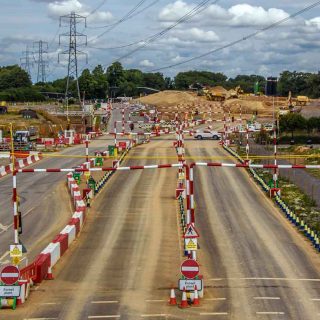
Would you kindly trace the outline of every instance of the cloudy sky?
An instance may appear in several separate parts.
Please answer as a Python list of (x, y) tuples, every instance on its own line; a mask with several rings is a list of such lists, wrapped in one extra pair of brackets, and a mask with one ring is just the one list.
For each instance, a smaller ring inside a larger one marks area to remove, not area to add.
[[(58, 65), (58, 53), (66, 50), (66, 38), (62, 37), (59, 47), (59, 34), (67, 33), (66, 20), (59, 28), (59, 16), (68, 14), (72, 11), (87, 18), (87, 28), (79, 21), (76, 31), (88, 35), (88, 45), (79, 49), (88, 54), (89, 61), (87, 65), (84, 57), (79, 57), (79, 71), (86, 67), (91, 68), (98, 64), (107, 66), (118, 59), (126, 68), (139, 68), (144, 71), (152, 71), (168, 66), (172, 67), (161, 70), (165, 75), (174, 76), (177, 72), (194, 69), (225, 73), (229, 78), (239, 74), (277, 75), (284, 70), (294, 70), (314, 72), (319, 71), (320, 27), (320, 5), (278, 26), (247, 40), (241, 41), (235, 45), (187, 63), (173, 66), (184, 61), (222, 47), (256, 32), (289, 16), (316, 2), (315, 0), (275, 0), (261, 1), (245, 0), (241, 1), (231, 0), (217, 1), (191, 0), (15, 0), (1, 0), (0, 21), (0, 66), (19, 63), (26, 46), (35, 51), (33, 42), (41, 40), (48, 42), (48, 80), (64, 76), (66, 72), (66, 61), (62, 56)], [(35, 65), (31, 72), (35, 80), (37, 70)]]

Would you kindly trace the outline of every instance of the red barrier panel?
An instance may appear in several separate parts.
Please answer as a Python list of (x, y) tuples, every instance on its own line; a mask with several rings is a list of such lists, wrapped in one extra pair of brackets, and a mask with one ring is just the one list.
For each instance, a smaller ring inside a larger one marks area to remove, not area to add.
[(36, 266), (34, 262), (26, 267), (20, 270), (20, 278), (26, 280), (30, 280), (30, 279), (34, 280), (36, 276)]
[(23, 163), (26, 167), (28, 164), (28, 160), (27, 159), (23, 159)]
[(40, 254), (36, 259), (34, 263), (35, 263), (36, 269), (36, 275), (34, 281), (36, 283), (40, 283), (46, 278), (48, 273), (48, 269), (50, 265), (50, 255), (49, 253), (47, 254)]
[(66, 234), (60, 234), (56, 236), (52, 242), (55, 243), (60, 242), (60, 256), (62, 256), (68, 248), (68, 235)]
[(77, 235), (80, 231), (80, 219), (78, 218), (74, 218), (70, 219), (70, 220), (68, 224), (71, 225), (75, 225), (76, 229), (76, 233)]

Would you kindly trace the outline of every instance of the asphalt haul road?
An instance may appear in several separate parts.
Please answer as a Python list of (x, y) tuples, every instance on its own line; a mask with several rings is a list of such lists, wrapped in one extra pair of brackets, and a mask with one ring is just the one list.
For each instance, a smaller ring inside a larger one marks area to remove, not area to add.
[[(205, 294), (200, 307), (181, 309), (167, 306), (170, 287), (177, 284), (180, 263), (183, 259), (176, 206), (173, 196), (176, 184), (176, 168), (139, 171), (117, 172), (94, 202), (80, 236), (54, 269), (55, 281), (47, 281), (34, 288), (28, 302), (14, 311), (0, 311), (6, 319), (64, 319), (68, 320), (87, 319), (241, 319), (263, 319), (312, 320), (320, 317), (320, 263), (319, 256), (305, 239), (284, 219), (276, 207), (264, 195), (243, 169), (225, 168), (195, 168), (196, 226), (200, 233), (198, 257), (205, 284)], [(176, 162), (172, 141), (154, 141), (134, 149), (128, 154), (141, 160), (127, 158), (126, 165)], [(186, 155), (202, 158), (227, 156), (216, 141), (186, 141)], [(160, 157), (157, 162), (146, 158)]]
[[(20, 200), (20, 209), (22, 213), (23, 223), (23, 233), (20, 237), (28, 252), (26, 257), (22, 262), (22, 266), (27, 265), (28, 261), (32, 261), (67, 223), (72, 215), (73, 211), (69, 196), (69, 192), (65, 183), (66, 179), (66, 173), (21, 173), (17, 175), (17, 189)], [(12, 183), (12, 175), (8, 175), (0, 179), (0, 267), (10, 263), (9, 250), (9, 245), (14, 243), (13, 226)], [(54, 154), (62, 157), (45, 158), (27, 168), (72, 168), (85, 162), (85, 144), (65, 149), (66, 150)], [(89, 142), (89, 155), (94, 155), (94, 151), (103, 151), (107, 150), (109, 144), (113, 144), (114, 140), (112, 136), (104, 136)], [(114, 121), (123, 119), (120, 110), (115, 109), (112, 113), (108, 125), (108, 129), (113, 128)], [(128, 109), (125, 112), (125, 118), (128, 119)], [(71, 156), (84, 156), (77, 158)]]
[[(37, 254), (51, 241), (53, 236), (61, 230), (66, 224), (72, 214), (73, 210), (71, 205), (67, 188), (65, 184), (66, 178), (66, 173), (21, 173), (17, 175), (17, 188), (20, 199), (20, 209), (22, 213), (23, 221), (23, 233), (20, 238), (28, 251), (27, 255), (30, 261)], [(8, 175), (0, 179), (0, 266), (6, 264), (10, 261), (8, 254), (9, 245), (14, 243), (13, 226), (12, 228), (13, 217), (12, 194), (12, 175)], [(64, 157), (58, 158), (46, 158), (28, 167), (29, 168), (71, 168), (85, 162), (85, 158), (77, 158), (67, 157), (72, 155), (81, 156), (85, 156), (85, 145), (78, 145), (64, 150), (57, 154)], [(107, 142), (101, 139), (90, 141), (89, 148), (89, 154), (93, 155), (95, 151), (103, 151), (107, 149)]]

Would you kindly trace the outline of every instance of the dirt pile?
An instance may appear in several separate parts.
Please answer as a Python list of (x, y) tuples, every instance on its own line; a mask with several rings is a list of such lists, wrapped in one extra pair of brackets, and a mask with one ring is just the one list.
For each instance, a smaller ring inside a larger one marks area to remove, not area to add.
[(149, 95), (141, 98), (135, 101), (140, 101), (141, 103), (146, 104), (152, 105), (164, 109), (177, 106), (178, 105), (191, 105), (208, 101), (204, 97), (200, 97), (193, 93), (184, 91), (168, 91), (164, 91)]

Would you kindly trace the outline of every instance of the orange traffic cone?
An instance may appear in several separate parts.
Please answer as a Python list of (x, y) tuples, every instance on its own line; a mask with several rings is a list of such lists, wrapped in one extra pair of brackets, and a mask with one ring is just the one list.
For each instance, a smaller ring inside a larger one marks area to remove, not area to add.
[(185, 308), (189, 307), (187, 300), (186, 292), (185, 287), (182, 294), (182, 298), (181, 303), (179, 307), (181, 308)]
[(195, 285), (194, 291), (194, 295), (193, 306), (200, 306), (200, 302), (198, 294), (197, 286)]
[(176, 297), (174, 288), (172, 288), (170, 294), (170, 296), (169, 305), (173, 306), (177, 305)]

